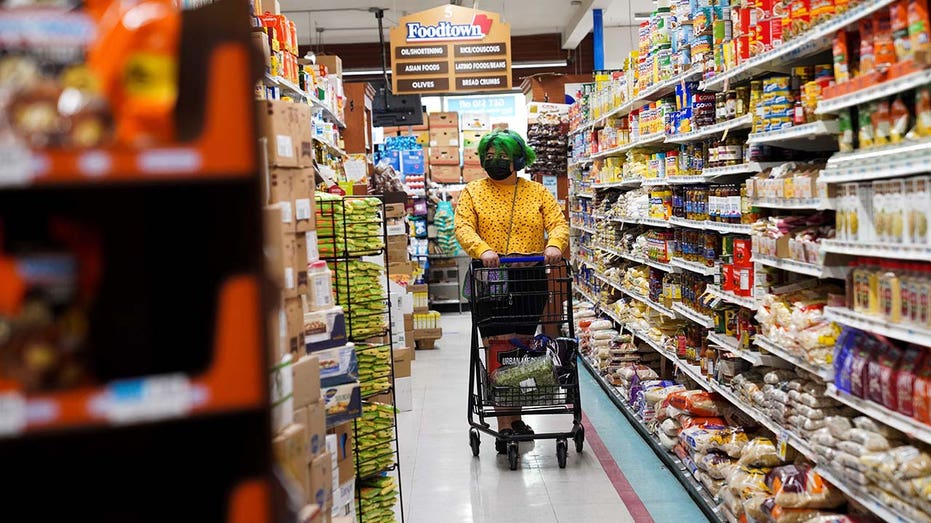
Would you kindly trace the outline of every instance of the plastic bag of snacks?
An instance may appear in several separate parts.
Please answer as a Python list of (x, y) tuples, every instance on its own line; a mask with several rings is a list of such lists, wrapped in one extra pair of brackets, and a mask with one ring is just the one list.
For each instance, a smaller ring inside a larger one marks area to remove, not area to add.
[(757, 437), (750, 441), (743, 449), (739, 462), (740, 466), (761, 467), (775, 467), (783, 461), (779, 458), (776, 447), (772, 440), (762, 437)]
[(781, 507), (817, 509), (835, 508), (845, 503), (845, 499), (842, 493), (825, 481), (810, 465), (804, 464), (797, 465), (792, 464), (775, 468), (767, 476), (767, 484), (774, 496), (775, 503)]

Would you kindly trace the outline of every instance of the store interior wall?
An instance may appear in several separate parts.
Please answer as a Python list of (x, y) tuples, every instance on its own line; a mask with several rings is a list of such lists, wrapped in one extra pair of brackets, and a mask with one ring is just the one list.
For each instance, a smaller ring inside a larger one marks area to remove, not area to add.
[(638, 47), (638, 26), (606, 26), (603, 33), (604, 39), (604, 66), (606, 70), (622, 69), (625, 61), (630, 52)]

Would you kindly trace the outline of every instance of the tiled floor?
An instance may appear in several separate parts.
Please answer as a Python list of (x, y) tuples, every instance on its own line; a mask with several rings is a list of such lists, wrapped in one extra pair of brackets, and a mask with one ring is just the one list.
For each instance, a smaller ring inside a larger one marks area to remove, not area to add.
[[(522, 446), (521, 462), (518, 471), (510, 471), (505, 457), (496, 455), (492, 438), (483, 435), (480, 458), (473, 458), (468, 443), (467, 403), (470, 315), (448, 313), (443, 316), (444, 337), (433, 351), (418, 351), (413, 366), (413, 411), (399, 414), (402, 483), (406, 521), (412, 523), (513, 523), (598, 523), (635, 521), (588, 443), (583, 454), (576, 454), (571, 443), (567, 468), (559, 469), (556, 462), (555, 441), (548, 440)], [(580, 374), (582, 381), (582, 402), (587, 416), (655, 522), (702, 522), (707, 521), (681, 487), (583, 369)], [(572, 420), (567, 415), (527, 418), (535, 430), (568, 430)], [(644, 517), (636, 521), (651, 521)]]

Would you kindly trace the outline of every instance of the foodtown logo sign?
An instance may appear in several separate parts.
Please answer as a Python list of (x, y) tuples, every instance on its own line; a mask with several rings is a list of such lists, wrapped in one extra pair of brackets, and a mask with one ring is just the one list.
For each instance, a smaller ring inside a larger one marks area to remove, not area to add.
[(454, 24), (447, 21), (440, 21), (435, 25), (424, 25), (419, 22), (410, 22), (406, 24), (407, 32), (406, 41), (411, 42), (464, 40), (481, 40), (486, 37), (492, 24), (492, 20), (481, 14), (475, 16), (470, 24)]

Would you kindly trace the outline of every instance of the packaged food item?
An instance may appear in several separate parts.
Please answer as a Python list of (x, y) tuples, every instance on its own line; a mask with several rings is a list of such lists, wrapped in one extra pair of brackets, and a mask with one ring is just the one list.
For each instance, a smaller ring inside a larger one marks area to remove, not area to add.
[(767, 476), (767, 484), (774, 495), (774, 500), (777, 505), (787, 508), (810, 509), (828, 509), (838, 507), (846, 502), (842, 493), (825, 481), (810, 465), (804, 464), (796, 465), (792, 464), (775, 468)]
[(927, 45), (931, 40), (931, 23), (929, 23), (928, 5), (927, 0), (909, 0), (907, 6), (908, 30), (911, 48), (913, 52), (918, 50)]
[(911, 59), (912, 55), (912, 48), (909, 33), (908, 4), (909, 0), (899, 0), (890, 5), (889, 9), (894, 47), (897, 61), (901, 62)]
[(719, 416), (726, 404), (712, 394), (704, 391), (683, 391), (670, 394), (668, 398), (671, 406), (696, 416)]
[(713, 479), (720, 480), (724, 480), (735, 465), (734, 461), (726, 456), (713, 452), (709, 452), (696, 459), (696, 465)]
[(891, 143), (899, 143), (908, 135), (911, 125), (910, 111), (900, 96), (897, 96), (894, 101), (891, 107), (891, 120), (892, 124), (890, 130), (890, 139)]
[(875, 67), (879, 68), (888, 67), (896, 63), (896, 55), (892, 27), (892, 23), (889, 10), (880, 9), (873, 15), (874, 27), (874, 39)]
[(763, 437), (753, 438), (745, 447), (738, 462), (740, 466), (749, 467), (775, 467), (781, 463), (776, 447), (772, 440)]
[(931, 424), (931, 357), (925, 359), (923, 363), (916, 374), (914, 385), (913, 400), (913, 417), (917, 420), (927, 424)]
[(914, 388), (918, 370), (923, 363), (925, 352), (923, 349), (916, 347), (911, 347), (905, 350), (902, 356), (896, 376), (894, 386), (897, 401), (893, 409), (907, 416), (912, 416), (914, 413)]
[(880, 146), (888, 144), (890, 141), (892, 124), (890, 104), (887, 100), (881, 100), (875, 104), (873, 112), (871, 116), (874, 136), (873, 137), (873, 145)]
[(860, 19), (858, 23), (858, 32), (860, 36), (859, 59), (858, 77), (871, 73), (876, 67), (876, 58), (874, 48), (874, 21), (873, 17), (868, 16)]
[[(876, 103), (870, 103), (859, 106), (858, 114), (858, 143), (860, 148), (869, 148), (876, 145), (874, 124), (873, 124), (876, 107)], [(862, 57), (861, 59), (861, 68), (862, 66)]]
[(855, 138), (851, 114), (849, 110), (842, 110), (838, 116), (838, 123), (839, 131), (838, 140), (839, 152), (852, 152), (855, 148)]

